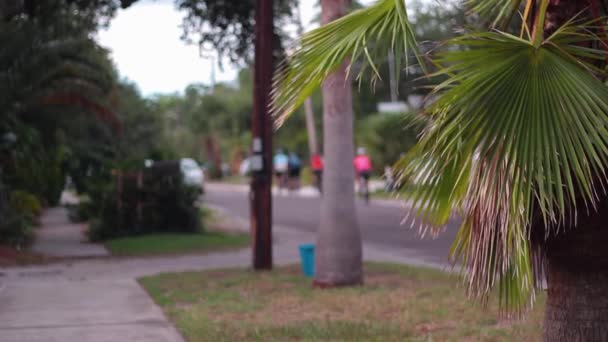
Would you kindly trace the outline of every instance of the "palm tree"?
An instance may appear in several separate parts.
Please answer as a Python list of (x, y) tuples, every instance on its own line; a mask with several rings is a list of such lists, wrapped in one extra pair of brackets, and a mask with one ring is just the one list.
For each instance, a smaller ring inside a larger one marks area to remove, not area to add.
[[(346, 62), (328, 76), (322, 86), (324, 150), (326, 167), (323, 182), (324, 195), (322, 200), (320, 224), (318, 231), (316, 261), (318, 266), (314, 282), (320, 286), (339, 286), (360, 284), (362, 280), (362, 250), (360, 233), (355, 213), (354, 191), (353, 187), (354, 177), (352, 162), (354, 155), (352, 93), (349, 78), (346, 73)], [(321, 0), (321, 22), (325, 25), (345, 15), (349, 7), (350, 0)]]
[[(545, 341), (606, 341), (608, 337), (608, 249), (603, 246), (608, 240), (608, 232), (602, 225), (608, 202), (605, 189), (608, 160), (608, 87), (604, 84), (607, 47), (602, 12), (604, 1), (547, 0), (467, 0), (472, 10), (492, 23), (492, 30), (467, 33), (446, 42), (432, 59), (433, 75), (443, 75), (445, 80), (434, 88), (435, 101), (423, 111), (433, 121), (417, 144), (398, 164), (402, 180), (417, 179), (415, 190), (405, 195), (413, 202), (413, 218), (423, 232), (438, 233), (454, 211), (460, 213), (462, 224), (451, 251), (452, 259), (462, 262), (470, 295), (484, 300), (495, 287), (499, 289), (502, 307), (509, 312), (518, 312), (533, 302), (535, 292), (546, 284), (548, 297), (544, 327)], [(300, 46), (277, 76), (274, 108), (281, 121), (331, 72), (339, 68), (345, 55), (354, 61), (361, 57), (375, 74), (374, 61), (386, 45), (395, 51), (397, 63), (407, 55), (406, 47), (415, 52), (415, 45), (402, 0), (380, 0), (375, 5), (354, 13), (304, 36)], [(506, 29), (518, 18), (518, 10), (521, 14), (519, 30), (510, 32)]]
[[(391, 18), (393, 27), (411, 38), (408, 25), (401, 26), (398, 17), (405, 16), (405, 8), (386, 3), (374, 7), (371, 12), (357, 12), (343, 18), (350, 7), (349, 1), (339, 0), (322, 0), (322, 28), (303, 36), (302, 48), (297, 50), (280, 68), (275, 81), (278, 86), (273, 99), (274, 112), (283, 114), (278, 117), (279, 123), (310, 96), (312, 92), (322, 84), (325, 169), (323, 183), (324, 192), (317, 246), (317, 270), (315, 282), (318, 286), (338, 286), (360, 284), (362, 280), (362, 252), (360, 232), (357, 224), (354, 200), (354, 172), (352, 164), (354, 150), (353, 141), (353, 117), (350, 81), (349, 54), (353, 61), (362, 54), (361, 50), (352, 50), (353, 46), (364, 46), (365, 35), (380, 29), (386, 15)], [(343, 37), (353, 30), (360, 21), (364, 21), (367, 29), (357, 40), (350, 42), (350, 49), (345, 48)], [(413, 46), (404, 39), (400, 39), (396, 46)], [(305, 49), (311, 42), (316, 46), (314, 50)]]

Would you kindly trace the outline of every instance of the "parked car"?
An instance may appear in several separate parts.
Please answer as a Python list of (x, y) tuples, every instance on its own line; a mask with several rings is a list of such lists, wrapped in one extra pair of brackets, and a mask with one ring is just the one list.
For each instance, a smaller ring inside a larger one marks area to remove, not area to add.
[(242, 176), (249, 176), (251, 172), (250, 157), (243, 159), (239, 167), (239, 174)]
[(196, 161), (190, 158), (183, 158), (179, 160), (180, 165), (180, 169), (183, 176), (184, 184), (191, 186), (198, 187), (201, 193), (204, 193), (204, 189), (205, 177), (203, 168), (200, 167)]

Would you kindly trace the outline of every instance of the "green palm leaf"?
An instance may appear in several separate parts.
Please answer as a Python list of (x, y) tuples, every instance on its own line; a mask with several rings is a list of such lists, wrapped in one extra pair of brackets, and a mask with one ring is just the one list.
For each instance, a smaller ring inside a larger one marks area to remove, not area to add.
[(496, 284), (500, 287), (504, 305), (507, 309), (518, 308), (527, 303), (538, 280), (540, 265), (535, 264), (529, 237), (533, 212), (539, 212), (545, 225), (557, 231), (575, 217), (578, 206), (593, 207), (597, 199), (594, 186), (605, 181), (605, 166), (608, 162), (608, 88), (589, 72), (594, 69), (581, 58), (602, 57), (603, 51), (581, 48), (579, 42), (594, 40), (593, 35), (584, 35), (585, 29), (572, 25), (561, 29), (536, 47), (533, 42), (500, 32), (471, 34), (449, 42), (462, 48), (439, 55), (437, 62), (448, 79), (437, 87), (440, 96), (428, 110), (434, 121), (417, 146), (399, 164), (403, 175), (416, 180), (418, 184), (415, 191), (405, 194), (413, 201), (416, 214), (435, 231), (446, 223), (452, 209), (457, 208), (462, 213), (463, 223), (452, 250), (453, 257), (464, 262), (471, 294), (484, 297)]
[(339, 67), (346, 59), (350, 59), (350, 63), (361, 60), (363, 64), (359, 76), (367, 69), (371, 69), (376, 77), (380, 77), (374, 61), (384, 59), (390, 50), (394, 51), (397, 64), (396, 70), (401, 70), (400, 61), (404, 59), (407, 61), (410, 51), (417, 53), (416, 41), (407, 17), (406, 9), (403, 0), (381, 0), (372, 6), (359, 10), (305, 34), (301, 39), (300, 44), (290, 56), (282, 63), (274, 77), (274, 87), (272, 95), (272, 112), (278, 117), (277, 121), (279, 125), (309, 97), (321, 84), (324, 78)]
[(483, 17), (492, 19), (494, 26), (511, 19), (521, 6), (522, 0), (466, 0), (465, 3), (473, 12), (477, 13)]

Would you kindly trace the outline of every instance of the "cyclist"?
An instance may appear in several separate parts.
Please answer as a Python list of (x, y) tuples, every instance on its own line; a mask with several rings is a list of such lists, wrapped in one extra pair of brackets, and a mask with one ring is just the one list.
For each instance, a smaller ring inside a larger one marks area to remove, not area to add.
[(287, 178), (288, 166), (289, 162), (288, 157), (283, 151), (282, 149), (278, 149), (273, 159), (273, 165), (278, 185), (280, 191), (287, 188)]
[(322, 194), (322, 178), (323, 168), (324, 166), (323, 161), (320, 155), (318, 154), (314, 154), (311, 158), (311, 168), (315, 177), (315, 184), (320, 194), (321, 192)]
[(288, 165), (289, 187), (290, 190), (298, 190), (300, 186), (301, 161), (295, 152), (290, 152), (288, 159)]
[(369, 195), (368, 182), (371, 175), (372, 168), (372, 164), (370, 158), (366, 154), (366, 150), (362, 147), (357, 148), (357, 155), (354, 160), (354, 165), (359, 192), (364, 195), (366, 201), (369, 201)]

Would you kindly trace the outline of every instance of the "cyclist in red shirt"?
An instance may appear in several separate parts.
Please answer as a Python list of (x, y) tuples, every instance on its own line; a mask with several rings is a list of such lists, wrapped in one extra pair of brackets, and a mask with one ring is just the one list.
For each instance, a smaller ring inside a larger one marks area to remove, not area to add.
[(314, 154), (311, 158), (311, 168), (315, 177), (315, 184), (320, 193), (322, 192), (322, 174), (324, 166), (323, 161), (320, 155), (318, 154)]

